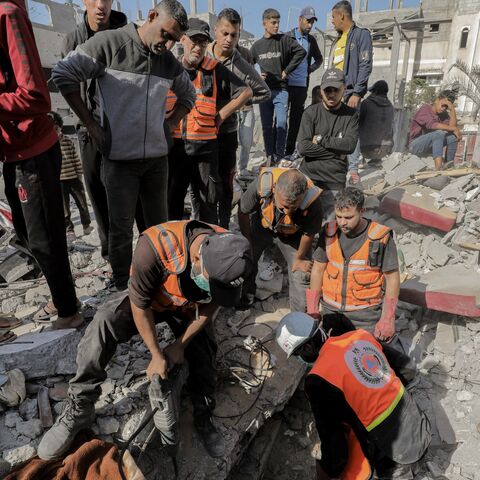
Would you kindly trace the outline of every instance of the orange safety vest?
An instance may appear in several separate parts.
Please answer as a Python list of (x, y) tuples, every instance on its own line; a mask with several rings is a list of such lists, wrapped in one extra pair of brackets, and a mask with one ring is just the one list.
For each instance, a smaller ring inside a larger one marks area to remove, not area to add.
[[(379, 242), (384, 245), (388, 242), (390, 230), (389, 228), (372, 221), (369, 226), (366, 240), (359, 250), (352, 255), (349, 259), (345, 259), (341, 248), (338, 233), (338, 227), (335, 220), (327, 224), (325, 231), (326, 254), (328, 261), (323, 277), (322, 290), (322, 297), (324, 302), (343, 311), (351, 311), (364, 309), (372, 306), (381, 304), (384, 294), (384, 275), (381, 268), (381, 249), (377, 248)], [(372, 265), (371, 258), (377, 257), (376, 265)]]
[[(196, 141), (212, 140), (217, 138), (217, 129), (215, 120), (217, 112), (217, 89), (215, 68), (218, 61), (206, 55), (201, 64), (197, 70), (197, 74), (192, 83), (196, 91), (196, 100), (192, 109), (173, 131), (171, 136), (174, 138)], [(177, 98), (174, 92), (170, 90), (167, 95), (166, 106), (166, 116), (173, 111)], [(203, 93), (205, 84), (209, 76), (212, 83), (211, 94), (208, 96)]]
[[(168, 273), (167, 277), (163, 283), (156, 291), (152, 303), (152, 308), (157, 311), (174, 310), (181, 308), (189, 309), (196, 305), (189, 301), (183, 294), (179, 280), (179, 276), (186, 268), (188, 261), (187, 242), (186, 229), (191, 220), (184, 221), (171, 221), (154, 226), (147, 229), (143, 233), (149, 240), (163, 266)], [(204, 228), (211, 228), (216, 232), (225, 232), (228, 231), (218, 226), (200, 222)]]
[[(289, 215), (283, 214), (274, 225), (275, 217), (275, 209), (274, 192), (276, 183), (280, 175), (290, 169), (284, 168), (276, 167), (274, 168), (262, 168), (259, 180), (259, 189), (258, 193), (260, 197), (261, 215), (262, 215), (261, 222), (263, 227), (272, 230), (276, 233), (283, 235), (292, 235), (296, 233), (300, 230), (300, 226), (296, 225), (293, 220)], [(320, 195), (323, 190), (315, 186), (311, 180), (307, 176), (307, 191), (300, 207), (301, 215), (306, 216), (308, 213), (308, 208)]]
[[(327, 340), (321, 349), (318, 358), (308, 375), (316, 375), (343, 392), (345, 399), (367, 431), (370, 432), (388, 418), (403, 397), (405, 391), (403, 385), (388, 363), (379, 344), (371, 334), (361, 329), (336, 337), (332, 337)], [(349, 446), (349, 461), (340, 478), (344, 480), (368, 480), (371, 475), (371, 469), (356, 436), (347, 436)]]

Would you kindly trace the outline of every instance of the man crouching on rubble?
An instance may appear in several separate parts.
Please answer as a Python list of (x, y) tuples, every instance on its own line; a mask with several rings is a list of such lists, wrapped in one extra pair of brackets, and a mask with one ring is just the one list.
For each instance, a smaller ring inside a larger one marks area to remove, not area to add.
[[(127, 341), (138, 332), (153, 356), (147, 370), (147, 375), (150, 379), (157, 374), (164, 380), (167, 376), (168, 364), (183, 363), (185, 357), (189, 366), (188, 390), (194, 407), (194, 424), (207, 451), (213, 457), (221, 457), (224, 452), (224, 440), (212, 422), (212, 414), (215, 406), (214, 393), (216, 381), (215, 361), (216, 345), (204, 328), (220, 306), (233, 306), (240, 301), (242, 281), (252, 267), (249, 242), (242, 236), (233, 234), (219, 227), (196, 221), (166, 222), (150, 228), (140, 236), (133, 257), (128, 293), (120, 294), (108, 302), (98, 311), (78, 347), (76, 376), (70, 381), (69, 396), (62, 413), (43, 438), (38, 448), (39, 457), (46, 460), (59, 458), (67, 452), (77, 433), (81, 430), (90, 427), (94, 420), (94, 404), (101, 391), (101, 384), (107, 377), (105, 369), (119, 343)], [(167, 322), (176, 337), (176, 342), (162, 350), (156, 337), (155, 323)]]
[(295, 312), (285, 316), (278, 325), (276, 332), (276, 341), (289, 357), (293, 355), (311, 367), (305, 381), (305, 392), (310, 402), (321, 444), (321, 459), (316, 462), (317, 480), (346, 479), (352, 480), (389, 479), (413, 480), (412, 464), (421, 459), (430, 443), (430, 424), (388, 362), (380, 345), (371, 334), (362, 329), (355, 330), (336, 337), (329, 337), (313, 318), (306, 314)]
[(324, 233), (320, 235), (319, 245), (313, 256), (314, 262), (311, 275), (310, 288), (306, 290), (307, 313), (318, 319), (322, 316), (322, 327), (333, 335), (339, 335), (356, 328), (362, 328), (370, 332), (380, 341), (388, 342), (395, 336), (395, 316), (400, 288), (400, 278), (396, 246), (391, 229), (363, 217), (364, 211), (364, 194), (356, 188), (349, 187), (338, 193), (335, 199), (336, 220), (325, 225)]

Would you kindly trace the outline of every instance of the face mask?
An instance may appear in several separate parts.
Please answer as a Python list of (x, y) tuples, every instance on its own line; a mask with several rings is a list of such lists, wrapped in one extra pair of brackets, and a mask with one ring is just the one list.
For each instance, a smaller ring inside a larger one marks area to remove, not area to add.
[(210, 293), (210, 287), (209, 280), (204, 276), (203, 271), (203, 265), (201, 260), (200, 262), (200, 273), (197, 274), (194, 270), (194, 266), (192, 264), (191, 272), (190, 276), (196, 285), (202, 290), (208, 293)]

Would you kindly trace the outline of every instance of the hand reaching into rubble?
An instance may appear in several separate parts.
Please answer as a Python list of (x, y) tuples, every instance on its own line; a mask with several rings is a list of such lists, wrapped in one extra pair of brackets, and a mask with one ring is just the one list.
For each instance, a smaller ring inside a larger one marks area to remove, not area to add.
[(162, 380), (166, 379), (168, 376), (168, 363), (166, 357), (163, 355), (152, 355), (152, 359), (149, 364), (146, 371), (148, 379), (152, 379), (154, 375), (159, 375)]
[(398, 297), (387, 297), (387, 295), (384, 299), (381, 318), (378, 322), (375, 327), (374, 334), (375, 338), (381, 341), (389, 342), (395, 334), (395, 317), (396, 309), (398, 302)]

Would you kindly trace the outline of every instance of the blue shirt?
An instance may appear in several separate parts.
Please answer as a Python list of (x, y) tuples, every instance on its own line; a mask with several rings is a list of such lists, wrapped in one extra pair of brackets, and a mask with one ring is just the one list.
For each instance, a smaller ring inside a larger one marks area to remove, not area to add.
[(289, 74), (288, 79), (288, 85), (292, 86), (307, 87), (308, 71), (308, 60), (307, 60), (309, 48), (308, 35), (302, 35), (297, 27), (294, 29), (296, 41), (304, 48), (307, 54), (297, 68)]

